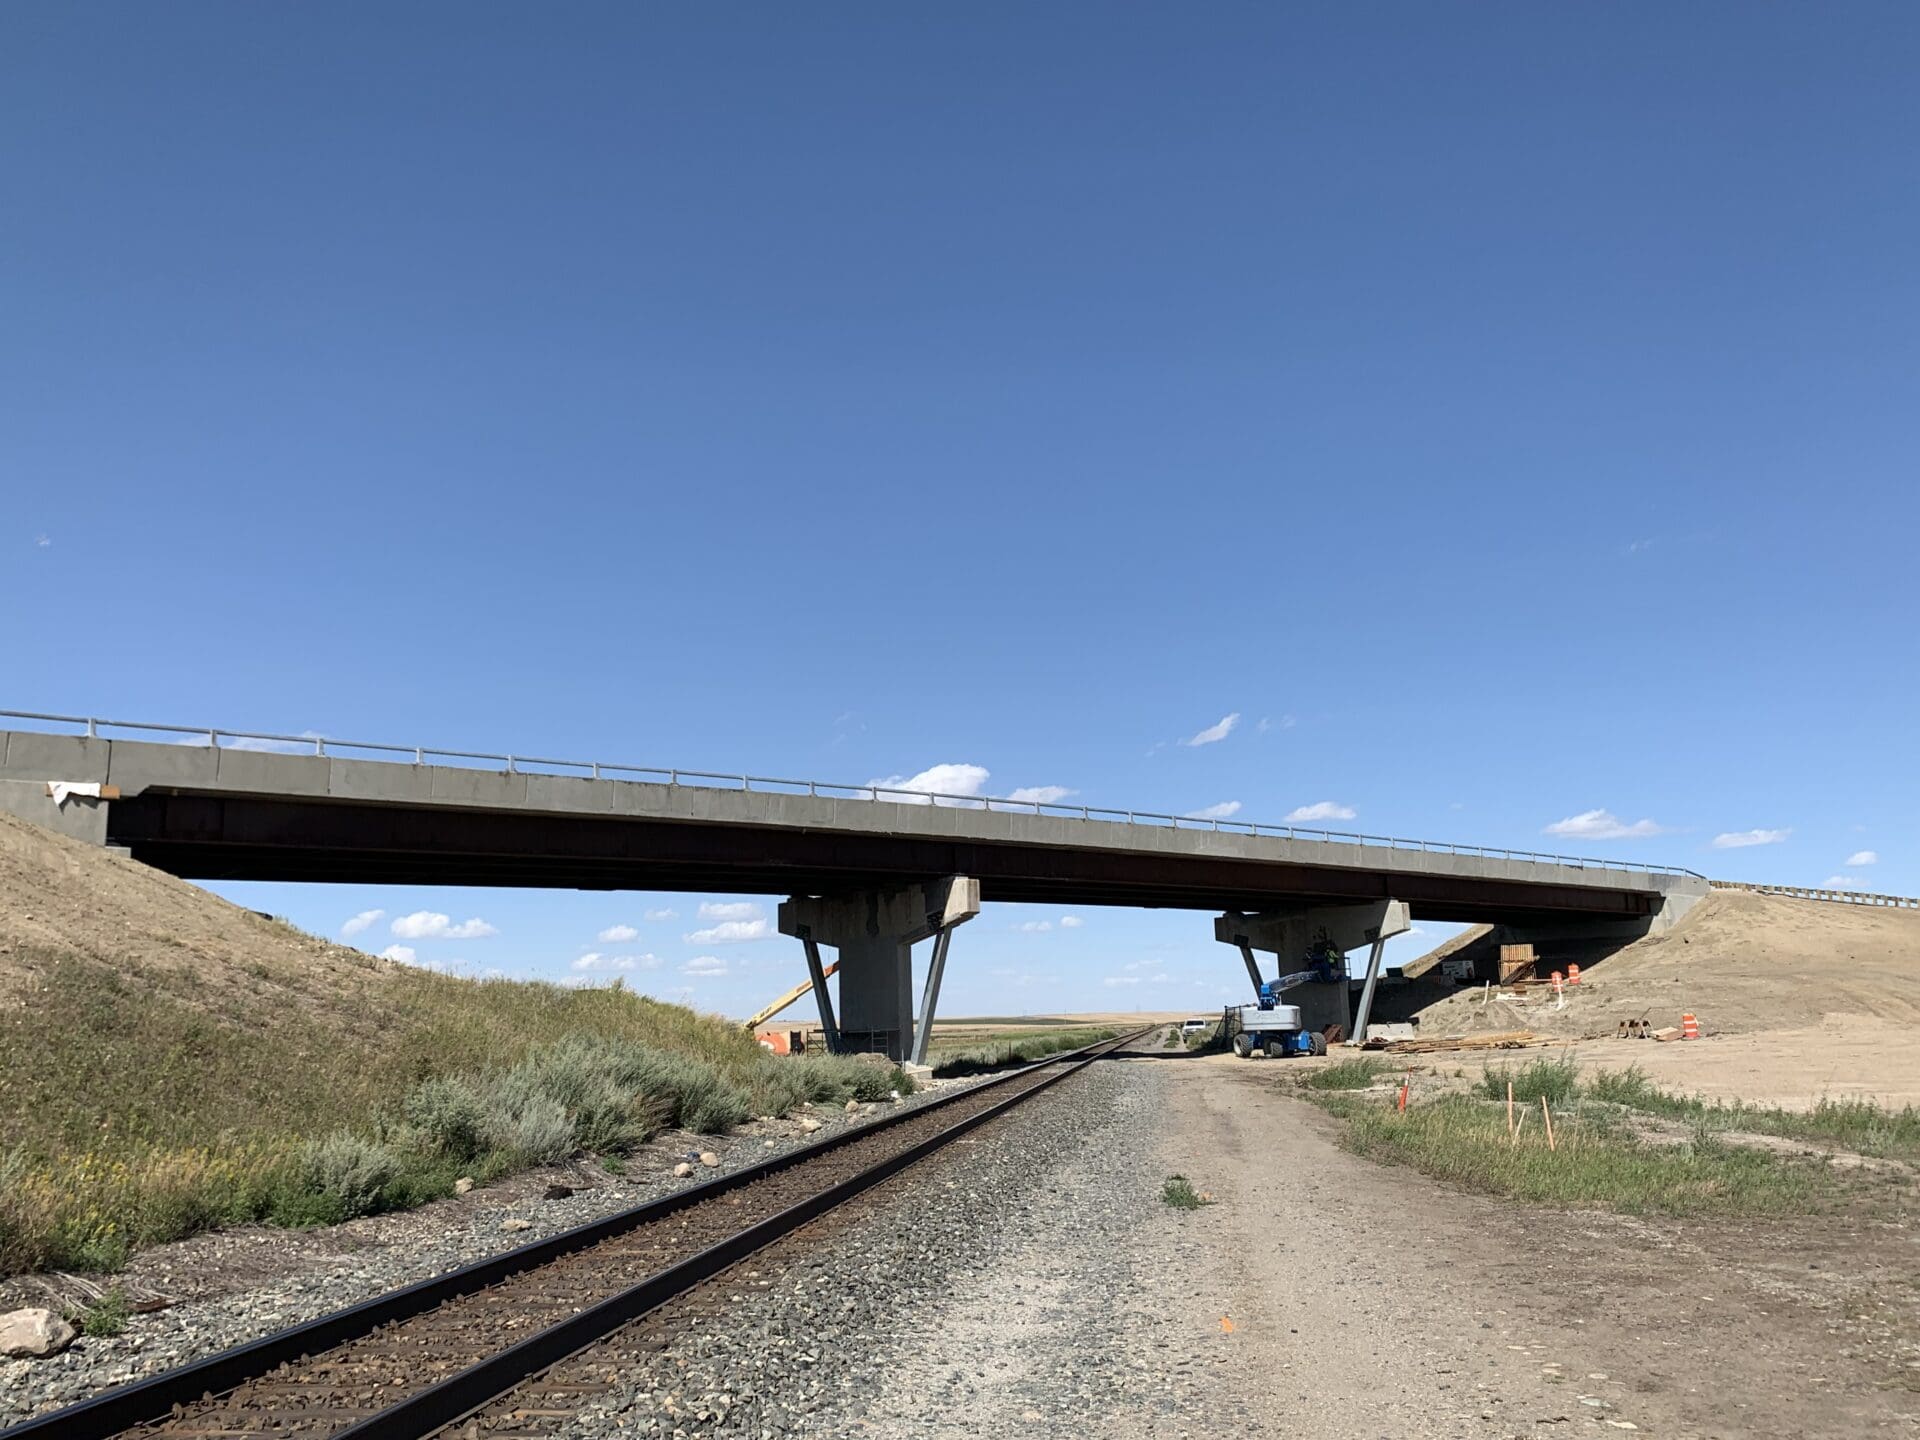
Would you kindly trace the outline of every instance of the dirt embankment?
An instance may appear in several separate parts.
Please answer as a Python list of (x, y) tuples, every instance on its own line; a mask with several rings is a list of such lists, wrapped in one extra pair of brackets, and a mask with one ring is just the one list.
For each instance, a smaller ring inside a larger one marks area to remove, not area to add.
[(295, 995), (322, 989), (330, 995), (392, 969), (391, 963), (317, 938), (235, 906), (202, 889), (131, 860), (0, 814), (0, 996), (17, 1001), (31, 990), (51, 955), (77, 955), (119, 966), (135, 966), (216, 995), (238, 986), (251, 991), (263, 983), (291, 986)]
[(1422, 1033), (1440, 1035), (1521, 1028), (1570, 1037), (1613, 1035), (1621, 1020), (1645, 1018), (1657, 1026), (1678, 1024), (1683, 1012), (1694, 1013), (1707, 1032), (1726, 1035), (1819, 1025), (1830, 1017), (1858, 1017), (1910, 1026), (1920, 1021), (1920, 911), (1870, 908), (1737, 892), (1715, 892), (1700, 902), (1672, 930), (1637, 941), (1588, 967), (1564, 1009), (1554, 1008), (1549, 990), (1534, 988), (1525, 1001), (1501, 1001), (1480, 987), (1462, 988), (1421, 1013)]

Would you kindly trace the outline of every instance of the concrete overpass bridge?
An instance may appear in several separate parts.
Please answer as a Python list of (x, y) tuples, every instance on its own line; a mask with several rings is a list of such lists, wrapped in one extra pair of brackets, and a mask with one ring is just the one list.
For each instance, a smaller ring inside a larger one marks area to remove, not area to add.
[[(1270, 950), (1288, 971), (1307, 940), (1323, 935), (1348, 950), (1371, 946), (1370, 971), (1377, 975), (1382, 943), (1417, 918), (1502, 924), (1518, 934), (1630, 937), (1668, 924), (1708, 889), (1706, 879), (1683, 869), (1236, 821), (794, 780), (0, 711), (0, 772), (0, 809), (188, 878), (753, 893), (781, 896), (780, 929), (803, 941), (829, 1035), (836, 1027), (817, 947), (840, 950), (840, 1039), (845, 1046), (923, 1053), (952, 931), (987, 901), (1178, 908), (1217, 912), (1216, 938), (1239, 948), (1257, 985), (1256, 950)], [(930, 937), (936, 945), (916, 1025), (909, 946)]]

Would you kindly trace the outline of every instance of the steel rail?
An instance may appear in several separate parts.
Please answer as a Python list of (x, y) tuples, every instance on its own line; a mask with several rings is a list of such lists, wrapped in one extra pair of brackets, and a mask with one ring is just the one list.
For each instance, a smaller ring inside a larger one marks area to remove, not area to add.
[[(1475, 856), (1575, 869), (1707, 878), (1688, 868), (1666, 864), (1626, 863), (1595, 858), (1312, 828), (1227, 818), (1063, 804), (1058, 802), (928, 791), (874, 783), (859, 784), (549, 758), (345, 740), (311, 734), (290, 735), (0, 709), (0, 718), (81, 727), (87, 738), (100, 738), (101, 729), (140, 731), (203, 738), (211, 748), (251, 749), (324, 758), (344, 750), (403, 756), (417, 766), (436, 758), (480, 761), (501, 765), (505, 773), (523, 774), (529, 765), (586, 774), (596, 780), (626, 775), (664, 777), (669, 787), (699, 781), (694, 787), (752, 791), (756, 785), (831, 799), (841, 794), (850, 799), (977, 809), (1144, 826), (1380, 847), (1403, 852)], [(221, 746), (222, 740), (252, 743)]]
[(287, 1364), (320, 1354), (394, 1323), (426, 1312), (784, 1170), (810, 1163), (844, 1146), (1052, 1068), (1055, 1073), (889, 1157), (484, 1360), (334, 1433), (329, 1440), (382, 1440), (424, 1436), (883, 1180), (1096, 1060), (1150, 1032), (1150, 1027), (1034, 1062), (986, 1082), (675, 1193), (345, 1308), (0, 1430), (3, 1440), (101, 1440), (165, 1421), (175, 1409), (218, 1396)]

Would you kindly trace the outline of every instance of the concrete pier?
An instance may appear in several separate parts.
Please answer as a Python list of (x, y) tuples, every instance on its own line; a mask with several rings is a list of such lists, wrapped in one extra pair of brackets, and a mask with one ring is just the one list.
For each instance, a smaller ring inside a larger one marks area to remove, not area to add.
[[(784, 934), (839, 950), (839, 1011), (837, 1026), (841, 1048), (850, 1052), (879, 1052), (896, 1061), (909, 1058), (915, 1035), (911, 945), (952, 929), (980, 912), (980, 884), (975, 878), (956, 876), (907, 886), (817, 897), (797, 896), (779, 905), (778, 928)], [(931, 1025), (936, 997), (931, 988), (937, 977), (930, 976), (930, 990), (922, 1024)]]
[(1304, 1028), (1318, 1032), (1337, 1024), (1344, 1035), (1352, 1033), (1346, 953), (1366, 947), (1377, 967), (1378, 949), (1386, 940), (1411, 928), (1409, 905), (1397, 899), (1250, 914), (1230, 912), (1215, 919), (1215, 939), (1240, 948), (1256, 993), (1262, 976), (1255, 952), (1271, 952), (1276, 958), (1275, 978), (1307, 968), (1309, 954), (1325, 941), (1342, 954), (1340, 973), (1332, 982), (1307, 981), (1285, 991), (1285, 1003), (1300, 1006)]

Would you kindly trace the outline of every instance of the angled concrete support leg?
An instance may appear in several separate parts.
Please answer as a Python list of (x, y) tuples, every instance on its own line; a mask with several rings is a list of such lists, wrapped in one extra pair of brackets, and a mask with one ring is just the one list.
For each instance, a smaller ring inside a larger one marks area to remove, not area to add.
[(936, 1007), (952, 930), (950, 926), (941, 929), (934, 939), (934, 945), (926, 979), (919, 1021), (915, 1028), (911, 1052), (911, 1062), (916, 1065), (925, 1065), (932, 1023)]
[(1377, 938), (1372, 942), (1365, 981), (1351, 1036), (1356, 1044), (1364, 1041), (1367, 1037), (1370, 1014), (1384, 954), (1385, 938)]
[(1258, 963), (1250, 945), (1243, 940), (1238, 943), (1257, 1001), (1263, 983)]
[(841, 1047), (840, 1036), (818, 946), (807, 927), (801, 925), (799, 937), (802, 941), (819, 1014), (825, 1043), (830, 1053), (838, 1053)]
[[(1276, 976), (1284, 977), (1308, 967), (1313, 952), (1328, 943), (1343, 957), (1338, 976), (1332, 981), (1307, 980), (1287, 988), (1284, 1002), (1300, 1006), (1304, 1027), (1317, 1032), (1337, 1024), (1345, 1033), (1352, 1033), (1344, 954), (1365, 945), (1375, 945), (1410, 928), (1409, 908), (1404, 902), (1386, 900), (1247, 914), (1229, 912), (1215, 921), (1216, 940), (1240, 947), (1258, 990), (1258, 969), (1251, 952), (1259, 949), (1277, 956)], [(1376, 968), (1379, 951), (1370, 960), (1370, 969)], [(1370, 1000), (1363, 996), (1363, 1008), (1370, 1008)]]
[[(907, 1058), (914, 1041), (911, 945), (949, 930), (979, 912), (979, 881), (958, 876), (897, 888), (818, 897), (794, 897), (779, 907), (779, 928), (783, 934), (809, 936), (814, 943), (835, 946), (839, 953), (839, 1046), (844, 1052), (878, 1051), (897, 1061)], [(929, 993), (926, 1019), (930, 1025), (937, 986)]]

